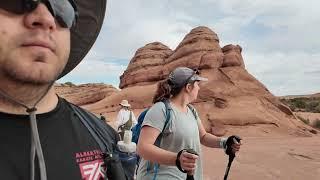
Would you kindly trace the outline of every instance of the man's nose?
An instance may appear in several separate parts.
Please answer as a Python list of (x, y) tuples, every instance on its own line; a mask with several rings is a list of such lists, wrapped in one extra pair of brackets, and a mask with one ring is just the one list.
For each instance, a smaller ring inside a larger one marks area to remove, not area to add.
[(40, 3), (33, 11), (25, 15), (25, 17), (24, 22), (27, 27), (32, 29), (39, 28), (51, 31), (56, 29), (56, 22), (54, 17), (46, 6), (42, 3)]

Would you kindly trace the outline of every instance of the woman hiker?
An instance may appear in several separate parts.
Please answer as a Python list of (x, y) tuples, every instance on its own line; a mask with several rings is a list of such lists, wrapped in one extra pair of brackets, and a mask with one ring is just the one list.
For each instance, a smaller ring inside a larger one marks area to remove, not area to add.
[[(153, 100), (154, 105), (149, 109), (144, 119), (137, 147), (137, 151), (141, 159), (137, 173), (137, 180), (151, 179), (164, 180), (172, 179), (177, 180), (184, 180), (189, 176), (197, 180), (203, 180), (201, 160), (201, 144), (213, 148), (225, 148), (227, 144), (233, 152), (239, 151), (241, 144), (234, 140), (232, 136), (228, 138), (220, 138), (206, 132), (197, 113), (196, 109), (188, 104), (197, 99), (198, 92), (200, 88), (199, 85), (201, 81), (207, 81), (207, 79), (199, 76), (199, 72), (186, 67), (179, 67), (172, 71), (167, 79), (159, 83), (156, 93)], [(167, 115), (166, 102), (170, 108), (170, 121), (165, 125)], [(161, 133), (162, 135), (161, 141), (159, 147), (155, 145), (156, 140)]]

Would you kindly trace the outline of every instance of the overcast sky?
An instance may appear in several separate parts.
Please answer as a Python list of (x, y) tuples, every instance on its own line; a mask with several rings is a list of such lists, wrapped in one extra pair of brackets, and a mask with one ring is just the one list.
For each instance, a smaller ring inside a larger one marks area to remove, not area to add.
[(186, 34), (192, 29), (198, 26), (207, 26), (218, 34), (221, 47), (228, 44), (239, 44), (243, 49), (243, 55), (247, 70), (265, 85), (273, 94), (278, 95), (306, 94), (320, 92), (320, 1), (316, 0), (284, 0), (280, 1), (260, 0), (164, 0), (157, 1), (150, 0), (108, 0), (107, 11), (104, 24), (98, 39), (93, 48), (82, 62), (73, 71), (58, 82), (70, 81), (77, 84), (92, 82), (102, 82), (119, 87), (119, 77), (123, 72), (137, 49), (150, 42), (159, 41), (173, 49), (178, 45)]

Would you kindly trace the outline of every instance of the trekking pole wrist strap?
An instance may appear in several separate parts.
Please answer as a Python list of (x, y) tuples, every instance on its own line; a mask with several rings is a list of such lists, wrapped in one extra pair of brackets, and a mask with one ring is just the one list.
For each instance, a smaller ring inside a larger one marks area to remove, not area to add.
[(185, 149), (182, 150), (177, 153), (176, 161), (176, 165), (179, 170), (184, 173), (186, 173), (186, 171), (182, 169), (180, 161), (180, 157), (183, 151), (185, 151)]
[(222, 137), (221, 139), (220, 137), (220, 141), (219, 144), (220, 148), (225, 149), (226, 148), (226, 144), (227, 138), (226, 137)]

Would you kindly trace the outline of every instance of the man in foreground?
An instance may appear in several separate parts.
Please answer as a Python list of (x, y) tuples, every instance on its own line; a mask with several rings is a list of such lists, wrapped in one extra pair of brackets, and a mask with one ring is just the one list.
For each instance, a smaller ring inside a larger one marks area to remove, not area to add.
[[(0, 137), (1, 141), (0, 158), (1, 179), (15, 180), (26, 179), (39, 179), (43, 180), (50, 179), (62, 180), (67, 179), (73, 180), (78, 179), (100, 179), (105, 177), (106, 171), (102, 150), (75, 112), (70, 103), (56, 95), (53, 86), (55, 81), (68, 73), (80, 62), (90, 49), (99, 33), (105, 15), (106, 0), (47, 0), (43, 1), (37, 0), (12, 0), (8, 1), (0, 0), (0, 7), (0, 122)], [(117, 134), (110, 129), (108, 136), (116, 145)], [(82, 113), (89, 113), (79, 108)]]

